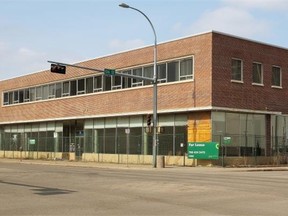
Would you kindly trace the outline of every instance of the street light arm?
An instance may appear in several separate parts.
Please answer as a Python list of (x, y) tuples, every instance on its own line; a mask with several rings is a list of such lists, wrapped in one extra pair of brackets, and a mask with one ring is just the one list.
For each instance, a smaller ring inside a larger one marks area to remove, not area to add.
[(119, 4), (119, 6), (123, 8), (128, 8), (138, 11), (140, 13), (147, 19), (151, 26), (154, 34), (155, 39), (154, 44), (157, 45), (157, 37), (155, 29), (151, 21), (145, 13), (144, 13), (140, 10), (136, 8), (130, 6), (124, 3)]
[(129, 8), (130, 8), (137, 11), (143, 15), (148, 21), (150, 24), (154, 34), (155, 39), (154, 44), (157, 45), (157, 37), (156, 32), (153, 25), (151, 21), (146, 14), (139, 10), (139, 9), (132, 7), (129, 6)]
[(158, 123), (157, 116), (157, 100), (158, 96), (157, 89), (158, 76), (157, 75), (157, 39), (156, 32), (152, 23), (150, 19), (141, 11), (124, 3), (123, 3), (118, 6), (125, 8), (129, 8), (134, 10), (140, 13), (147, 19), (151, 26), (154, 34), (155, 39), (154, 42), (154, 60), (153, 69), (154, 67), (153, 74), (153, 167), (156, 168), (157, 166), (157, 153), (158, 143), (157, 124)]

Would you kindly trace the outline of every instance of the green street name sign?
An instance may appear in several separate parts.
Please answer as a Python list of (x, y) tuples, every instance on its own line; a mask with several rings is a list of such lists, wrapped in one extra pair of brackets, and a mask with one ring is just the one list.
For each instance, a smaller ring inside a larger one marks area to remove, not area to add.
[(187, 148), (188, 156), (189, 159), (218, 159), (219, 157), (219, 144), (216, 142), (188, 142)]
[(115, 75), (116, 71), (115, 69), (104, 69), (104, 74), (107, 75)]

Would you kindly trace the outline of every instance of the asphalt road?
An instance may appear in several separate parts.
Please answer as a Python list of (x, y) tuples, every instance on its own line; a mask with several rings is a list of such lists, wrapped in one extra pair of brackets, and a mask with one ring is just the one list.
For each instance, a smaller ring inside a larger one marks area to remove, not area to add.
[(54, 166), (42, 164), (12, 163), (0, 161), (0, 215), (74, 215), (186, 215), (206, 216), (229, 215), (253, 215), (270, 216), (274, 215), (281, 216), (288, 216), (288, 172), (282, 171), (260, 172), (249, 172), (232, 169), (214, 168), (201, 168), (183, 167), (159, 169), (143, 167), (133, 168), (60, 166)]

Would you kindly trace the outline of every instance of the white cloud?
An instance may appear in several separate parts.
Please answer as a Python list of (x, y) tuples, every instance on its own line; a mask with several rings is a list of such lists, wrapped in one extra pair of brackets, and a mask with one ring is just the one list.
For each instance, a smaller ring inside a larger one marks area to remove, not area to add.
[(240, 7), (248, 9), (255, 9), (274, 10), (279, 10), (286, 11), (288, 8), (288, 1), (286, 0), (222, 0), (222, 2), (226, 5), (232, 6), (235, 7)]
[[(45, 69), (43, 68), (48, 68), (47, 61), (47, 55), (44, 53), (38, 52), (26, 47), (18, 47), (16, 48), (4, 43), (5, 42), (0, 42), (0, 56), (1, 60), (0, 69), (0, 80), (5, 78), (6, 77), (20, 76), (26, 73), (36, 72), (37, 71)], [(19, 70), (21, 67), (21, 75), (19, 71)]]
[(270, 27), (270, 23), (268, 21), (260, 19), (256, 19), (252, 14), (245, 10), (237, 8), (231, 7), (223, 7), (213, 11), (209, 11), (205, 13), (195, 22), (188, 28), (188, 32), (185, 32), (186, 34), (189, 33), (204, 32), (202, 31), (214, 30), (246, 37), (250, 37), (261, 34), (269, 34)]

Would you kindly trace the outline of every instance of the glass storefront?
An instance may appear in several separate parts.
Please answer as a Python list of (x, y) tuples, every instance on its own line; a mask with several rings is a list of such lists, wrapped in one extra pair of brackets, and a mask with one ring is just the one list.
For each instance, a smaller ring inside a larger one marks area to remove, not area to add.
[[(0, 127), (0, 150), (13, 151), (19, 151), (20, 147), (24, 151), (53, 152), (75, 152), (76, 156), (80, 157), (82, 153), (126, 154), (152, 154), (152, 134), (146, 132), (146, 116), (127, 116), (123, 117), (99, 118), (92, 119), (73, 120), (49, 122), (45, 122), (26, 124), (8, 125)], [(161, 131), (158, 136), (158, 153), (164, 155), (182, 155), (185, 151), (182, 144), (187, 142), (187, 114), (167, 114), (159, 116), (159, 124)]]

